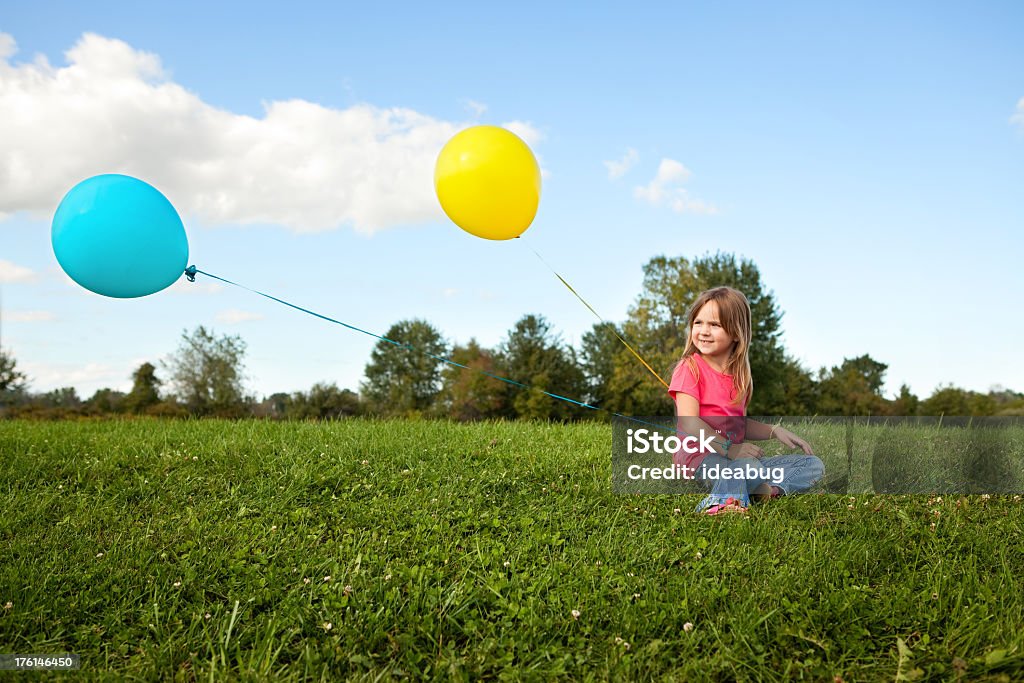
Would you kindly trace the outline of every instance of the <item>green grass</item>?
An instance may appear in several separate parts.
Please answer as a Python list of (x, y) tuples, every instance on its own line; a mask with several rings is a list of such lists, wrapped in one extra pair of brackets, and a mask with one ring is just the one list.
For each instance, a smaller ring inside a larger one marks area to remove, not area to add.
[(748, 518), (703, 518), (692, 512), (697, 496), (616, 496), (610, 490), (611, 427), (604, 425), (472, 424), (354, 420), (327, 424), (142, 420), (50, 423), (0, 421), (0, 653), (80, 653), (83, 676), (125, 679), (393, 679), (402, 678), (770, 680), (1020, 680), (1024, 675), (1023, 504), (1013, 498), (813, 495), (783, 499), (754, 509)]

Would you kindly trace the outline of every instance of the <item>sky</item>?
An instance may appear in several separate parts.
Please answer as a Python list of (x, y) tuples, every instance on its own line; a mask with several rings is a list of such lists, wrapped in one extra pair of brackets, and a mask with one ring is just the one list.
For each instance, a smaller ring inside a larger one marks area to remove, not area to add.
[[(202, 276), (140, 299), (111, 299), (86, 291), (63, 274), (53, 254), (49, 232), (57, 203), (75, 183), (99, 173), (127, 173), (160, 188), (181, 214), (189, 238), (190, 264), (380, 335), (401, 319), (425, 318), (452, 342), (497, 345), (526, 313), (543, 314), (567, 343), (577, 345), (596, 320), (535, 255), (560, 272), (606, 320), (622, 321), (641, 290), (643, 265), (656, 255), (696, 258), (721, 251), (754, 261), (784, 314), (782, 343), (812, 371), (867, 353), (887, 365), (886, 396), (905, 384), (922, 397), (947, 383), (982, 392), (997, 385), (1024, 392), (1021, 254), (1024, 243), (1024, 4), (931, 2), (643, 3), (632, 5), (433, 3), (5, 3), (0, 12), (0, 342), (29, 376), (33, 392), (73, 385), (84, 399), (103, 386), (127, 391), (139, 364), (166, 360), (197, 325), (245, 339), (247, 388), (258, 397), (329, 381), (357, 391), (375, 340)], [(450, 135), (473, 124), (503, 125), (527, 140), (543, 167), (543, 192), (537, 218), (521, 240), (494, 242), (470, 236), (446, 219), (432, 190), (433, 162)]]

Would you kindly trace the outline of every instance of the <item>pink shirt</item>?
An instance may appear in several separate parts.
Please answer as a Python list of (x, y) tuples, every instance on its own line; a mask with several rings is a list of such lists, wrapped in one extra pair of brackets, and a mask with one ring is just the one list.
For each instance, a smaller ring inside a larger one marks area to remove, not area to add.
[[(736, 393), (732, 376), (721, 373), (710, 366), (699, 352), (692, 355), (699, 373), (695, 376), (688, 362), (680, 362), (674, 372), (669, 385), (668, 393), (675, 402), (676, 393), (684, 393), (695, 398), (699, 405), (699, 416), (710, 426), (725, 438), (735, 443), (742, 442), (745, 435), (745, 415), (746, 405), (733, 403)], [(706, 455), (699, 452), (685, 454), (685, 462), (678, 463), (684, 453), (678, 452), (675, 457), (676, 463), (696, 470)]]

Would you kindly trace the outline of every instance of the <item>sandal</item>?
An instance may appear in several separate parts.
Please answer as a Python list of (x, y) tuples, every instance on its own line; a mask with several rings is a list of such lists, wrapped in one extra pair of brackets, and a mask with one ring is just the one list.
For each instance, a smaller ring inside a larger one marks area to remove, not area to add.
[(724, 503), (714, 504), (703, 511), (706, 515), (729, 514), (744, 514), (748, 512), (747, 508), (743, 506), (741, 502), (735, 498), (729, 497)]

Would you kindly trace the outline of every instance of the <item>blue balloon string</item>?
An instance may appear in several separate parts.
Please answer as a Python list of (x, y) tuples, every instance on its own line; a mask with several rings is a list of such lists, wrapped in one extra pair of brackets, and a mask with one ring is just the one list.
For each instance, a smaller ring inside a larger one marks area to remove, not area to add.
[[(539, 391), (548, 397), (573, 404), (582, 408), (606, 413), (629, 421), (665, 429), (666, 426), (625, 415), (581, 401), (549, 392), (478, 368), (473, 368), (445, 357), (419, 350), (408, 344), (400, 342), (302, 307), (266, 293), (201, 270), (192, 264), (184, 273), (193, 283), (197, 273), (240, 288), (328, 322), (333, 323), (416, 353), (422, 353), (434, 359), (464, 369), (476, 371), (487, 376), (518, 387)], [(677, 434), (687, 434), (677, 429)]]

